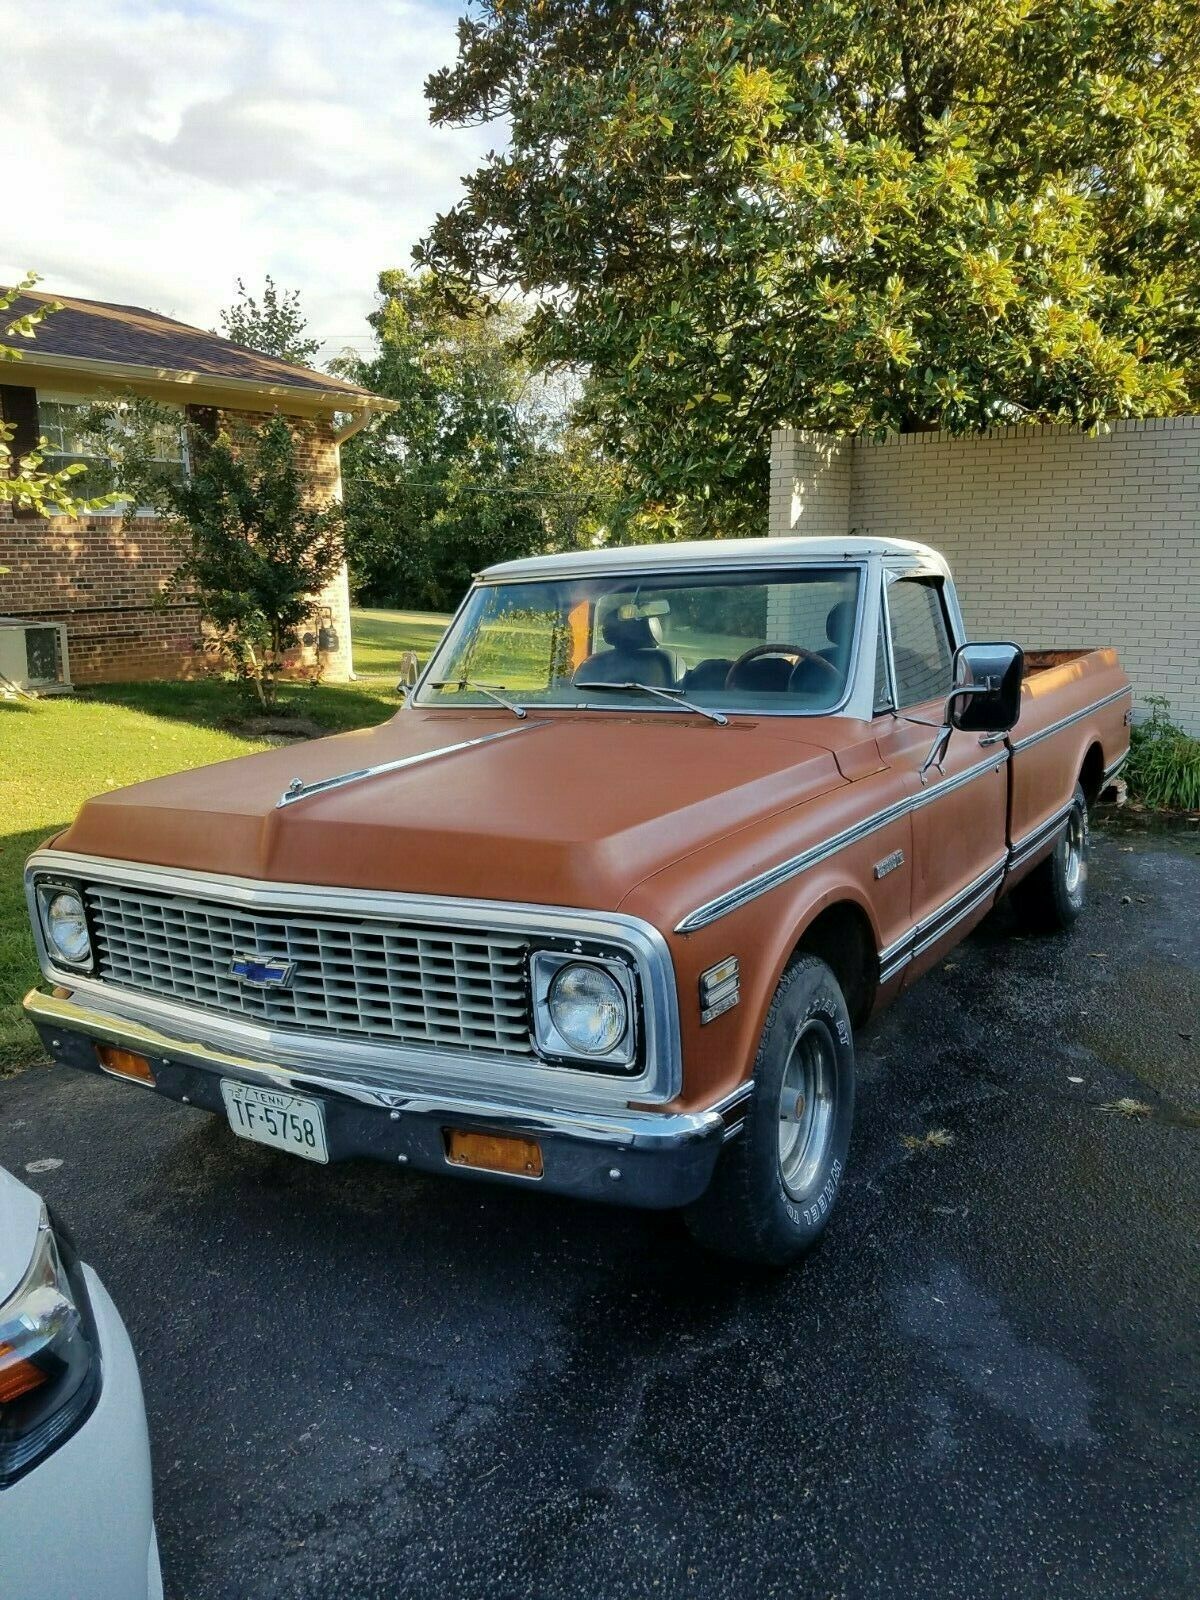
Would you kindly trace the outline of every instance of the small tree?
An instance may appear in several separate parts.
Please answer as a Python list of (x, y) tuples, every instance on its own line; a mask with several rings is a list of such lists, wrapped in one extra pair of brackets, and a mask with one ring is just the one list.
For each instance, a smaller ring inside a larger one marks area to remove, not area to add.
[(237, 280), (238, 297), (234, 304), (219, 313), (224, 337), (259, 352), (300, 365), (311, 365), (321, 348), (321, 341), (307, 337), (307, 320), (300, 307), (298, 290), (278, 290), (271, 275), (266, 274), (261, 300), (251, 295), (242, 279)]
[[(40, 440), (37, 448), (14, 459), (11, 447), (15, 430), (0, 417), (0, 501), (9, 501), (19, 508), (43, 515), (50, 511), (72, 516), (112, 505), (116, 497), (108, 495), (87, 499), (72, 494), (69, 482), (86, 470), (83, 463), (73, 463), (55, 472), (43, 472), (45, 440)], [(18, 316), (6, 316), (16, 301), (39, 281), (31, 272), (15, 287), (0, 290), (0, 364), (22, 360), (22, 352), (3, 341), (14, 339), (34, 340), (37, 326), (49, 315), (62, 308), (57, 302), (47, 301)]]
[(260, 425), (191, 438), (192, 472), (183, 482), (166, 477), (145, 454), (146, 426), (122, 429), (120, 457), (113, 463), (120, 499), (153, 507), (178, 537), (185, 552), (167, 584), (167, 593), (183, 594), (194, 601), (208, 630), (204, 648), (220, 655), (237, 677), (251, 686), (262, 706), (275, 703), (277, 678), (303, 624), (313, 616), (315, 595), (336, 575), (343, 561), (343, 511), (337, 502), (316, 503), (307, 492), (291, 426), (278, 413)]

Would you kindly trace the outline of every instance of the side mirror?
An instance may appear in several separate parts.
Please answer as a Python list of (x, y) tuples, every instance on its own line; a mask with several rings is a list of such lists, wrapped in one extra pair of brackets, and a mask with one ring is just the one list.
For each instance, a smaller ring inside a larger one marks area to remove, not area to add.
[(400, 660), (400, 674), (396, 690), (398, 695), (405, 698), (418, 681), (419, 673), (418, 659), (415, 651), (406, 650), (401, 653)]
[(1019, 720), (1024, 662), (1023, 650), (1011, 642), (964, 644), (955, 653), (953, 667), (953, 689), (947, 701), (947, 721), (961, 731), (984, 733), (1008, 732)]
[(942, 724), (919, 771), (923, 783), (931, 767), (941, 769), (952, 732), (957, 729), (996, 737), (1008, 732), (1019, 720), (1024, 662), (1023, 650), (1011, 642), (967, 644), (956, 649), (953, 660), (952, 689), (946, 701)]

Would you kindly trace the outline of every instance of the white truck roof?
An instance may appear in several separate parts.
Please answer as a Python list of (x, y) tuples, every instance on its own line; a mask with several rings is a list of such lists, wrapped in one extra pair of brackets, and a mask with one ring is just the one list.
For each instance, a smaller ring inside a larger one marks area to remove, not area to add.
[(573, 551), (555, 555), (528, 558), (492, 565), (480, 574), (481, 581), (492, 582), (637, 571), (657, 571), (685, 567), (708, 569), (718, 566), (754, 567), (864, 560), (870, 557), (905, 557), (914, 562), (929, 563), (945, 573), (945, 560), (931, 547), (911, 541), (869, 536), (847, 536), (838, 538), (794, 537), (731, 539), (623, 546)]

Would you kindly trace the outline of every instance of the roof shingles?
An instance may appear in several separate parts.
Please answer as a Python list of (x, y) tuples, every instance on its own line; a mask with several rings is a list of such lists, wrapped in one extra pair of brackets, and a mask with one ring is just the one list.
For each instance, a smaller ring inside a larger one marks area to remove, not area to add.
[(30, 356), (45, 355), (193, 373), (219, 379), (231, 379), (323, 393), (345, 392), (348, 397), (365, 397), (369, 392), (334, 376), (289, 363), (233, 343), (220, 336), (141, 308), (32, 292), (17, 297), (4, 319), (21, 316), (54, 300), (62, 307), (39, 324), (34, 346), (21, 339), (10, 343)]

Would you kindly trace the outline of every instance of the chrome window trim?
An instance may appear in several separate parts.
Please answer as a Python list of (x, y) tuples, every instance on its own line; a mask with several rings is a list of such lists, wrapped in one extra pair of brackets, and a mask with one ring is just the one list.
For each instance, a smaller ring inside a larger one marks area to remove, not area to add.
[(908, 580), (931, 581), (937, 585), (937, 595), (950, 646), (952, 663), (956, 651), (966, 640), (952, 580), (936, 567), (919, 565), (907, 567), (885, 563), (884, 602), (887, 619), (888, 656), (892, 709), (900, 719), (917, 707), (931, 703), (931, 699), (940, 702), (946, 697), (938, 696), (899, 705), (889, 595), (894, 583)]
[[(728, 716), (758, 718), (834, 716), (842, 712), (853, 697), (858, 684), (867, 589), (875, 586), (871, 583), (872, 559), (864, 555), (839, 563), (827, 556), (806, 562), (770, 562), (761, 558), (732, 568), (739, 575), (812, 567), (834, 570), (852, 566), (858, 573), (854, 634), (843, 694), (836, 704), (821, 708), (780, 710), (722, 706), (712, 708)], [(608, 572), (571, 572), (523, 575), (519, 577), (476, 578), (459, 605), (405, 703), (426, 710), (478, 711), (486, 708), (474, 703), (456, 706), (450, 701), (421, 699), (426, 680), (432, 676), (436, 662), (473, 595), (480, 589), (518, 584), (546, 583), (573, 576), (609, 576)], [(634, 699), (630, 704), (586, 701), (556, 704), (523, 699), (522, 703), (531, 714), (595, 711), (680, 716), (685, 708), (663, 704), (649, 705)], [(712, 576), (714, 568), (691, 564), (662, 570), (663, 577)], [(611, 575), (615, 582), (638, 575), (640, 568), (614, 569)]]
[[(45, 849), (28, 858), (24, 879), (39, 960), (46, 979), (100, 1003), (115, 1015), (147, 1022), (181, 1039), (240, 1049), (245, 1054), (322, 1068), (331, 1079), (386, 1081), (398, 1090), (456, 1088), (462, 1092), (503, 1092), (526, 1104), (620, 1107), (631, 1101), (660, 1105), (676, 1097), (682, 1089), (682, 1061), (675, 975), (666, 940), (652, 924), (623, 913), (349, 888), (276, 883), (88, 856)], [(523, 933), (537, 940), (586, 940), (619, 953), (632, 964), (639, 978), (645, 1058), (639, 1075), (613, 1075), (536, 1060), (522, 1060), (439, 1047), (393, 1046), (273, 1028), (118, 987), (55, 965), (35, 913), (35, 879), (41, 874), (70, 874), (85, 883), (101, 881), (286, 913), (316, 910), (369, 918), (423, 922), (433, 926)]]
[(1042, 729), (1011, 742), (1011, 748), (1016, 751), (1032, 746), (1126, 696), (1132, 696), (1132, 686), (1126, 686), (1055, 722)]
[(966, 770), (881, 809), (826, 840), (757, 875), (690, 912), (674, 928), (679, 935), (695, 932), (779, 886), (843, 849), (860, 841), (878, 830), (989, 772), (999, 770), (1009, 758), (1005, 750), (999, 759), (994, 755)]
[(880, 588), (880, 612), (878, 624), (877, 652), (883, 650), (886, 704), (876, 707), (874, 700), (874, 683), (872, 682), (873, 717), (883, 715), (897, 716), (894, 661), (892, 655), (890, 616), (887, 604), (887, 592), (889, 584), (886, 577)]

